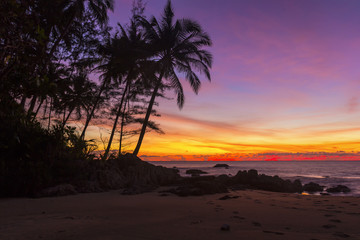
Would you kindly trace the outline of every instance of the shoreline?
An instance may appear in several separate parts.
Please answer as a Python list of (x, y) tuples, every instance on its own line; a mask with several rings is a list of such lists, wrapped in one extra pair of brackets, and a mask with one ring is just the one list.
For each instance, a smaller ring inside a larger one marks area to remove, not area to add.
[[(100, 193), (86, 193), (69, 196), (34, 199), (24, 198), (16, 198), (0, 199), (0, 239), (74, 239), (78, 240), (103, 239), (233, 239), (237, 238), (252, 239), (360, 239), (360, 230), (358, 226), (360, 219), (360, 198), (351, 196), (330, 196), (302, 195), (290, 193), (279, 193), (256, 190), (242, 190), (225, 193), (201, 196), (179, 197), (171, 194), (164, 196), (158, 192), (167, 188), (163, 187), (152, 192), (135, 195), (121, 195), (119, 190)], [(220, 227), (227, 223), (230, 227), (230, 231), (221, 231)], [(226, 200), (218, 200), (227, 195), (231, 197)]]

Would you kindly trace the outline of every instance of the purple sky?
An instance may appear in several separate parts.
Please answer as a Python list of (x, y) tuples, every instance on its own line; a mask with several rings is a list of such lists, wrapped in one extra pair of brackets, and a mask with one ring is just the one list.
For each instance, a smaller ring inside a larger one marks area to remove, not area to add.
[[(359, 104), (360, 82), (360, 1), (356, 0), (310, 0), (293, 1), (289, 0), (242, 0), (238, 1), (222, 0), (172, 0), (176, 18), (190, 18), (198, 21), (210, 35), (214, 44), (209, 50), (214, 56), (211, 84), (205, 81), (198, 96), (190, 91), (188, 86), (185, 82), (186, 100), (183, 110), (178, 110), (175, 100), (171, 101), (161, 100), (158, 110), (164, 116), (158, 120), (167, 134), (159, 136), (154, 134), (146, 135), (142, 152), (148, 154), (152, 153), (185, 154), (217, 154), (255, 152), (273, 152), (356, 151), (360, 145), (360, 119)], [(115, 11), (110, 16), (111, 25), (115, 26), (116, 22), (127, 23), (129, 18), (132, 0), (115, 0)], [(159, 17), (167, 0), (147, 0), (145, 15)]]

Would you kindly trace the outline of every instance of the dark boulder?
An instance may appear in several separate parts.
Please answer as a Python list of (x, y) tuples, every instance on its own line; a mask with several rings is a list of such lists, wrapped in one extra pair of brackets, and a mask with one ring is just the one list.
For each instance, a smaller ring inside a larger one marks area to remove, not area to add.
[(311, 193), (318, 192), (322, 192), (324, 188), (324, 187), (316, 183), (312, 182), (308, 183), (303, 186), (303, 191), (305, 191)]
[(190, 170), (186, 170), (186, 174), (189, 174), (193, 176), (193, 177), (198, 176), (200, 176), (202, 174), (207, 174), (207, 172), (197, 169), (188, 169)]
[(216, 164), (216, 165), (212, 167), (217, 168), (224, 168), (228, 169), (229, 167), (229, 165), (225, 164)]
[(284, 180), (277, 176), (269, 176), (262, 174), (259, 175), (257, 171), (252, 169), (248, 171), (240, 171), (231, 179), (232, 185), (236, 186), (237, 185), (244, 186), (248, 188), (265, 190), (279, 192), (302, 192), (302, 186), (300, 181), (296, 179), (293, 183), (289, 180)]
[(326, 189), (327, 192), (332, 193), (347, 193), (351, 192), (351, 189), (344, 185), (337, 185), (337, 186)]
[(131, 154), (126, 154), (115, 158), (111, 158), (105, 161), (101, 160), (97, 160), (89, 161), (83, 168), (83, 172), (88, 176), (83, 180), (72, 183), (76, 188), (78, 192), (97, 192), (120, 189), (127, 189), (126, 191), (132, 194), (146, 192), (148, 187), (152, 189), (156, 186), (170, 185), (176, 182), (181, 178), (178, 173), (178, 169), (171, 169), (160, 166), (156, 166), (144, 161), (137, 157)]
[(220, 183), (228, 185), (228, 184), (231, 180), (231, 177), (227, 176), (229, 175), (223, 174), (218, 176), (217, 176), (215, 180), (216, 181)]
[(220, 230), (225, 231), (230, 231), (230, 225), (228, 224), (223, 224), (220, 229)]

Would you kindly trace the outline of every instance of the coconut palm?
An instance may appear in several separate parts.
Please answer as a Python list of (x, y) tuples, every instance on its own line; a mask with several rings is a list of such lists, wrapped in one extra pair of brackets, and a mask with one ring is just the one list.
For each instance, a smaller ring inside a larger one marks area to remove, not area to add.
[(182, 73), (190, 84), (191, 87), (196, 94), (198, 93), (201, 83), (200, 79), (194, 71), (205, 74), (208, 80), (211, 81), (209, 69), (212, 63), (212, 55), (202, 48), (212, 44), (209, 35), (205, 33), (199, 24), (195, 21), (188, 19), (174, 20), (174, 14), (170, 0), (166, 4), (160, 23), (154, 16), (149, 21), (142, 17), (137, 18), (144, 29), (145, 36), (154, 54), (152, 59), (156, 62), (158, 67), (157, 78), (154, 84), (153, 91), (136, 147), (133, 153), (135, 156), (139, 152), (149, 119), (154, 103), (156, 97), (160, 88), (165, 85), (170, 86), (175, 92), (177, 96), (177, 104), (180, 109), (183, 107), (185, 98), (184, 97), (183, 88), (177, 73)]
[(149, 56), (149, 52), (145, 50), (143, 35), (139, 31), (138, 26), (134, 20), (132, 20), (130, 26), (125, 30), (119, 23), (120, 32), (113, 37), (107, 44), (100, 49), (103, 63), (97, 69), (103, 72), (102, 77), (105, 79), (112, 79), (120, 85), (123, 85), (122, 95), (116, 111), (116, 116), (110, 136), (108, 144), (103, 157), (105, 159), (107, 158), (112, 142), (119, 118), (122, 112), (124, 100), (130, 89), (132, 82), (136, 80), (142, 80), (138, 77), (144, 64)]

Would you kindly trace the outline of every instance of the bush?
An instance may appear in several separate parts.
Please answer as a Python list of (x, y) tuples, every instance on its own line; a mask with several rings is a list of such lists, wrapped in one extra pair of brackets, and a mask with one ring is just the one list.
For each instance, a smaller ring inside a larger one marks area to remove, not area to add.
[(6, 103), (0, 102), (0, 196), (4, 197), (23, 196), (33, 196), (41, 189), (59, 184), (71, 182), (85, 178), (82, 168), (86, 161), (94, 157), (90, 153), (94, 146), (89, 142), (80, 139), (76, 133), (74, 128), (55, 126), (50, 130), (43, 128), (38, 121), (29, 119), (18, 104), (15, 102)]

